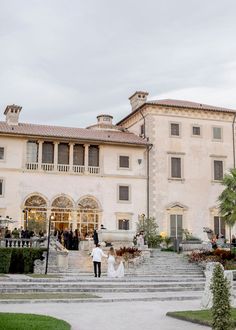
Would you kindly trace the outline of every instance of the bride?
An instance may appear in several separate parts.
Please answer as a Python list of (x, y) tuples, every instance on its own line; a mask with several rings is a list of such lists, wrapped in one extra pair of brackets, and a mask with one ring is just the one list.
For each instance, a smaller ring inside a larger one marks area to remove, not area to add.
[(124, 277), (124, 266), (122, 261), (119, 262), (118, 267), (116, 267), (116, 261), (115, 257), (116, 257), (115, 251), (113, 247), (111, 247), (108, 254), (108, 258), (107, 263), (108, 263), (107, 276), (112, 278), (117, 277)]

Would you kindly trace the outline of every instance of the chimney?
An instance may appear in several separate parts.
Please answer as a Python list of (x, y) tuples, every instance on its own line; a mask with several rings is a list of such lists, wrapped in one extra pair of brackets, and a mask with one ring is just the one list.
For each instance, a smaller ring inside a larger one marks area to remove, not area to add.
[(8, 125), (18, 125), (18, 121), (20, 112), (22, 108), (23, 107), (18, 106), (14, 104), (12, 105), (8, 105), (5, 110), (4, 113), (6, 116), (6, 121)]
[(141, 91), (136, 91), (133, 95), (129, 97), (130, 102), (132, 110), (133, 111), (135, 110), (145, 103), (146, 103), (147, 99), (147, 97), (149, 93)]

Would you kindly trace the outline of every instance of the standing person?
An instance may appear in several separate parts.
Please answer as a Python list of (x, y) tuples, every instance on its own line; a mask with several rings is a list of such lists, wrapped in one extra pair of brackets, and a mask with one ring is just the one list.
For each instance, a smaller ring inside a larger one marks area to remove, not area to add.
[(102, 257), (108, 257), (107, 255), (103, 253), (102, 249), (100, 248), (100, 244), (98, 243), (94, 249), (92, 251), (91, 255), (93, 259), (94, 271), (94, 276), (97, 277), (97, 276), (100, 277), (101, 275), (101, 261)]
[(94, 230), (93, 236), (94, 244), (97, 245), (99, 243), (98, 234), (95, 228)]

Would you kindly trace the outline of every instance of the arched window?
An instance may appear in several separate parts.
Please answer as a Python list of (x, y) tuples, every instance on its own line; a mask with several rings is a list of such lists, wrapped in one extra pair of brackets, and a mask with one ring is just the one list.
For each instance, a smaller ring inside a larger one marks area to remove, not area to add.
[(46, 219), (47, 203), (45, 199), (41, 196), (36, 194), (27, 198), (24, 204), (23, 213), (24, 211), (24, 229), (28, 229), (29, 231), (33, 231), (37, 234), (41, 231), (46, 232)]
[(52, 221), (52, 229), (56, 230), (60, 230), (71, 229), (72, 227), (72, 218), (71, 213), (73, 209), (73, 202), (66, 196), (60, 196), (56, 198), (53, 200), (51, 208), (51, 214), (55, 217)]
[(91, 237), (92, 237), (94, 229), (98, 229), (99, 227), (99, 216), (101, 211), (98, 203), (94, 198), (90, 197), (85, 197), (80, 200), (78, 204), (77, 215), (77, 227), (80, 233), (82, 238)]

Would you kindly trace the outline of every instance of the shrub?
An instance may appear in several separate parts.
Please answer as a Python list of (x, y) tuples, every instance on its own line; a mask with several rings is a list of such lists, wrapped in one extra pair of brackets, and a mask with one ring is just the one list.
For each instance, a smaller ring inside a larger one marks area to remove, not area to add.
[(141, 251), (134, 247), (122, 247), (118, 250), (116, 250), (116, 254), (117, 256), (121, 256), (125, 259), (131, 259), (141, 255)]
[[(33, 273), (34, 267), (34, 262), (37, 258), (42, 260), (42, 255), (45, 250), (46, 249), (32, 248), (3, 248), (1, 249), (0, 250), (0, 260), (1, 260), (0, 266), (0, 270), (5, 273)], [(7, 253), (9, 254), (8, 261), (8, 266), (3, 269), (2, 268), (5, 263), (1, 261), (4, 260), (1, 255), (7, 255)]]
[(0, 261), (1, 259), (0, 266), (0, 273), (8, 273), (9, 271), (11, 261), (12, 249), (10, 248), (1, 248), (0, 251)]
[(230, 291), (229, 284), (228, 280), (224, 276), (224, 272), (221, 265), (217, 264), (214, 269), (211, 287), (211, 289), (213, 296), (212, 317), (212, 330), (233, 330), (231, 316), (230, 295)]

